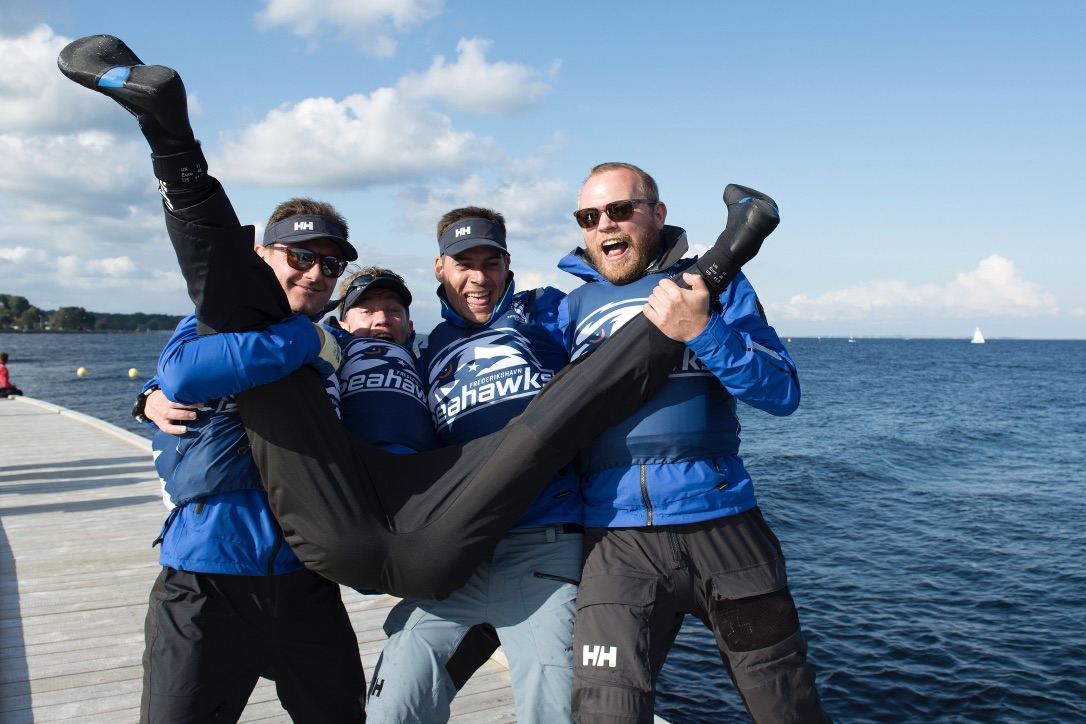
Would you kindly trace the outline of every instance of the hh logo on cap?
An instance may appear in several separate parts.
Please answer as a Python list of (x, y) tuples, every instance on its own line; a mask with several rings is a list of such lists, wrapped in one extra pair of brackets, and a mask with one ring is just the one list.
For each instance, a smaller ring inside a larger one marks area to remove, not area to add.
[(466, 226), (455, 230), (455, 237), (458, 238), (467, 235), (471, 233), (471, 226)]
[(299, 221), (294, 223), (294, 231), (300, 231), (304, 230), (313, 231), (314, 229), (314, 222), (310, 221)]

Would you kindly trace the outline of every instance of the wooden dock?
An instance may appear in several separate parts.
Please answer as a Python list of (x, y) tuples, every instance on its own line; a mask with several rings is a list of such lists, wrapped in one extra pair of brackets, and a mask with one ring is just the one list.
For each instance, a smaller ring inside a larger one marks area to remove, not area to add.
[[(158, 479), (151, 462), (149, 440), (90, 417), (29, 398), (0, 399), (0, 721), (10, 724), (75, 720), (82, 722), (124, 722), (137, 720), (142, 677), (143, 623), (150, 587), (159, 569), (152, 543), (165, 517)], [(453, 723), (516, 721), (507, 668), (499, 653), (475, 674), (453, 703)], [(354, 625), (366, 674), (370, 675), (385, 641), (381, 626), (395, 599), (388, 596), (362, 596), (345, 587), (342, 594)], [(277, 701), (272, 683), (260, 681), (241, 722), (290, 722)]]

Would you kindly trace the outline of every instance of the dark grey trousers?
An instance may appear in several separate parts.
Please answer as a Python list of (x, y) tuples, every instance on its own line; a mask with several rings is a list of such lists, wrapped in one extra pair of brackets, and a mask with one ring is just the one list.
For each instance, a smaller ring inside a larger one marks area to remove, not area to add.
[(586, 562), (578, 598), (575, 625), (573, 712), (578, 722), (653, 722), (656, 681), (687, 613), (697, 617), (714, 633), (721, 657), (754, 722), (828, 722), (815, 687), (815, 674), (806, 659), (807, 648), (789, 590), (781, 547), (757, 508), (736, 515), (695, 524), (622, 529), (588, 528), (585, 535)]

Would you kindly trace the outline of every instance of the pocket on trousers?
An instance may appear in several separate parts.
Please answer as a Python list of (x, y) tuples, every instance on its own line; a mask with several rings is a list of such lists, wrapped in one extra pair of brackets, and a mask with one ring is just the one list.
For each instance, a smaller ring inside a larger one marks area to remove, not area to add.
[(651, 691), (651, 674), (648, 655), (650, 638), (649, 620), (656, 594), (657, 582), (654, 576), (625, 573), (590, 576), (583, 578), (578, 598), (574, 645), (574, 667), (577, 678), (646, 691)]

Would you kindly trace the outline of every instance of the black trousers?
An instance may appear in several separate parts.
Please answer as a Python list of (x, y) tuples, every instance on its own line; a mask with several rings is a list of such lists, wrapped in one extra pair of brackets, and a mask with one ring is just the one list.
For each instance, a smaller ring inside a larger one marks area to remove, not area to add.
[(353, 628), (342, 604), (338, 585), (306, 570), (274, 576), (247, 576), (195, 573), (163, 568), (153, 587), (145, 623), (144, 681), (140, 718), (143, 724), (237, 722), (260, 676), (274, 679), (279, 700), (295, 722), (363, 723), (366, 685)]
[[(668, 338), (640, 315), (590, 355), (568, 366), (551, 380), (523, 413), (498, 432), (462, 445), (411, 455), (389, 454), (354, 435), (339, 422), (316, 372), (305, 367), (282, 380), (237, 394), (239, 408), (275, 514), (291, 547), (307, 567), (337, 582), (357, 588), (375, 588), (400, 596), (442, 598), (462, 586), (549, 480), (599, 433), (628, 416), (662, 385), (680, 359), (685, 346)], [(210, 198), (191, 208), (166, 212), (167, 226), (200, 321), (213, 332), (256, 330), (291, 315), (285, 296), (270, 268), (252, 252), (252, 227), (241, 227), (220, 187)]]

